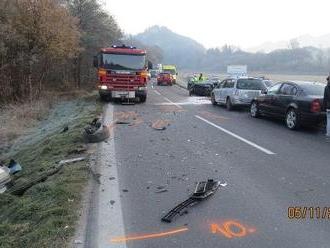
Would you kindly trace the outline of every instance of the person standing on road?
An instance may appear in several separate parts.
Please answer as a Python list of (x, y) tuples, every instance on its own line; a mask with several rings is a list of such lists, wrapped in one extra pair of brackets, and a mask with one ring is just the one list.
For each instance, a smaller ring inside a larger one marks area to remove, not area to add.
[(200, 73), (199, 78), (198, 80), (201, 81), (203, 80), (203, 75), (204, 74)]
[(330, 137), (330, 74), (327, 78), (327, 86), (325, 87), (324, 96), (324, 108), (327, 114), (327, 122), (326, 135), (329, 139)]

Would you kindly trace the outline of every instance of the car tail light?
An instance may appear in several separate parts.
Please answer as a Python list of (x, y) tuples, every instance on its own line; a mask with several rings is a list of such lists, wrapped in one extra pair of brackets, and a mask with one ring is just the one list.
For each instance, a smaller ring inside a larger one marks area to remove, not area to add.
[(319, 99), (316, 99), (312, 101), (311, 106), (311, 112), (316, 113), (321, 111), (321, 104)]

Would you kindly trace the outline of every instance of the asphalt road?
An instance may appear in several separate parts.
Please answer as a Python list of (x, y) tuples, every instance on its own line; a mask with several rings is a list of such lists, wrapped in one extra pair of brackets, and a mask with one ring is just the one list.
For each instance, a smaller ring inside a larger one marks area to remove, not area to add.
[[(330, 143), (326, 143), (323, 132), (307, 128), (300, 131), (289, 131), (282, 122), (265, 119), (252, 119), (246, 111), (241, 110), (229, 112), (221, 106), (212, 106), (206, 97), (189, 97), (186, 90), (178, 86), (149, 88), (147, 103), (131, 105), (111, 103), (106, 105), (107, 122), (112, 127), (112, 139), (99, 147), (100, 181), (99, 191), (95, 197), (95, 217), (92, 222), (93, 230), (90, 234), (90, 247), (127, 247), (131, 248), (184, 247), (251, 247), (327, 248), (330, 243), (330, 222), (327, 213), (322, 214), (325, 207), (329, 207)], [(209, 178), (227, 182), (227, 186), (220, 188), (214, 196), (189, 210), (170, 224), (161, 222), (161, 217), (178, 203), (186, 199), (193, 190), (197, 181), (207, 180)], [(321, 215), (327, 218), (310, 218), (309, 208), (305, 213), (305, 218), (293, 219), (288, 218), (288, 207), (321, 207)], [(155, 130), (151, 124), (160, 126), (167, 123), (166, 130)], [(113, 124), (114, 120), (121, 121), (122, 124)]]

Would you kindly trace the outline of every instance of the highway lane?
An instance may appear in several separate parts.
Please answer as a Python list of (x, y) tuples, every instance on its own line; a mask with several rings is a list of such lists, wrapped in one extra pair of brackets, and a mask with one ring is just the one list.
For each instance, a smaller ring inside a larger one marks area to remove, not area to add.
[[(187, 91), (176, 86), (168, 87), (155, 87), (149, 89), (148, 101), (144, 104), (126, 105), (109, 103), (114, 119), (129, 121), (130, 125), (126, 124), (116, 125), (113, 130), (113, 152), (115, 156), (117, 173), (115, 181), (119, 196), (116, 202), (103, 208), (109, 218), (105, 221), (99, 218), (102, 231), (106, 237), (100, 247), (257, 247), (328, 247), (329, 242), (330, 220), (288, 220), (287, 211), (289, 206), (329, 206), (329, 144), (325, 142), (323, 135), (318, 131), (308, 129), (297, 132), (288, 131), (282, 123), (264, 119), (253, 119), (244, 111), (229, 112), (219, 106), (213, 107), (205, 98), (189, 97)], [(186, 198), (193, 191), (195, 182), (209, 178), (220, 179), (228, 183), (227, 187), (222, 188), (210, 199), (188, 210), (188, 214), (179, 217), (171, 224), (161, 223), (160, 218), (164, 213)], [(155, 130), (151, 126), (156, 120), (165, 120), (170, 124), (164, 131)], [(123, 219), (121, 224), (118, 219), (111, 222), (111, 214), (118, 203)], [(113, 232), (117, 225), (125, 227), (122, 236), (135, 239), (125, 242)], [(101, 183), (100, 189), (103, 196), (111, 200), (113, 193)], [(98, 158), (104, 161), (109, 156), (106, 145)], [(101, 178), (104, 182), (111, 176), (105, 171)], [(165, 186), (166, 191), (158, 194)]]

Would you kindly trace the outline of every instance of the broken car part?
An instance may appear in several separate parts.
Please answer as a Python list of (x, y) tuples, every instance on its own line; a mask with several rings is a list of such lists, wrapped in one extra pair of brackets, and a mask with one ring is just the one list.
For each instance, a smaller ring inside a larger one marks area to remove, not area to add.
[(14, 174), (13, 175), (21, 171), (22, 169), (21, 165), (15, 161), (16, 160), (11, 159), (8, 166), (9, 170), (10, 170), (10, 174)]
[(198, 203), (212, 195), (213, 195), (220, 186), (226, 186), (226, 183), (221, 184), (220, 181), (215, 181), (211, 179), (207, 181), (198, 182), (195, 189), (194, 193), (186, 200), (178, 205), (167, 213), (161, 220), (164, 222), (170, 223), (176, 215), (179, 215), (184, 209), (192, 206)]
[(102, 125), (101, 121), (97, 118), (95, 118), (88, 126), (84, 128), (84, 132), (83, 135), (85, 140), (90, 143), (95, 143), (103, 141), (109, 137), (110, 135), (110, 131), (108, 127), (104, 125)]
[(10, 174), (10, 169), (4, 166), (2, 167), (0, 167), (0, 193), (4, 193), (7, 189), (6, 184), (10, 182), (11, 180), (10, 176), (9, 172)]

